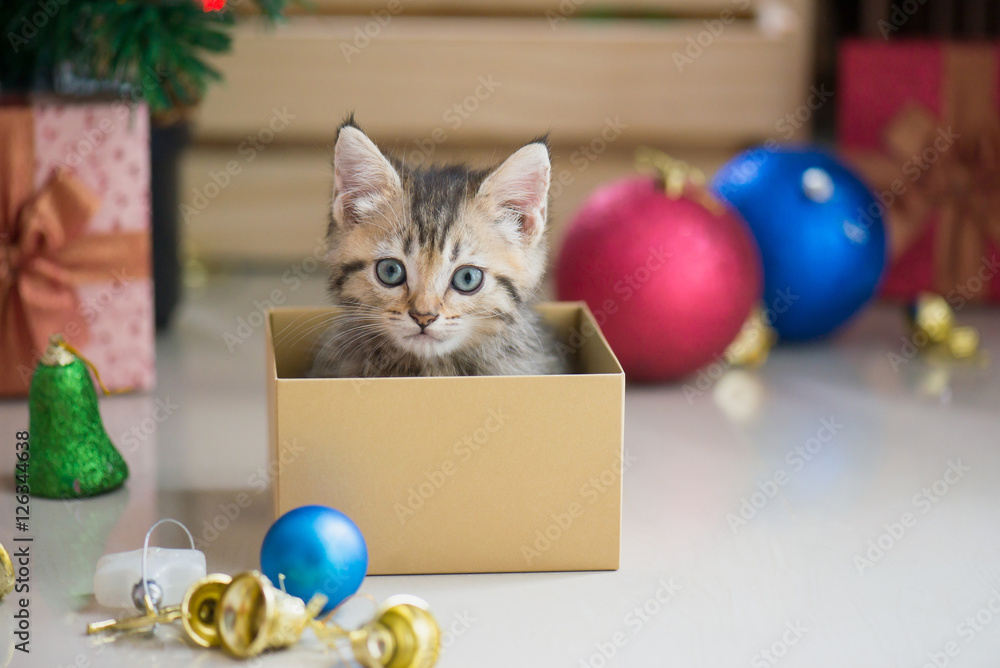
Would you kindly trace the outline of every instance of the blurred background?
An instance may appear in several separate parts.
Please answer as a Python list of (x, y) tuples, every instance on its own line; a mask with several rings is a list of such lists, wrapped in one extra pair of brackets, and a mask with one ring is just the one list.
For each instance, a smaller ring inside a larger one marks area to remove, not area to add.
[[(323, 227), (329, 196), (332, 131), (349, 111), (383, 147), (420, 163), (465, 159), (489, 163), (538, 134), (549, 133), (554, 155), (554, 174), (565, 180), (553, 189), (552, 219), (556, 249), (564, 224), (596, 185), (633, 172), (635, 147), (649, 144), (711, 172), (740, 150), (767, 141), (834, 140), (837, 48), (841, 40), (858, 35), (884, 41), (878, 21), (891, 19), (894, 7), (889, 1), (824, 2), (813, 0), (530, 0), (460, 2), (445, 0), (314, 1), (309, 9), (292, 5), (287, 21), (269, 29), (251, 14), (248, 1), (241, 4), (231, 53), (212, 60), (226, 80), (210, 90), (190, 118), (191, 144), (181, 163), (181, 201), (193, 208), (184, 227), (186, 256), (212, 266), (294, 262), (314, 246)], [(986, 37), (999, 29), (996, 2), (921, 1), (887, 37)], [(241, 162), (242, 172), (210, 199), (204, 189), (230, 160)], [(277, 110), (289, 115), (280, 132), (267, 131)], [(256, 136), (261, 146), (254, 157), (246, 150)]]
[(324, 228), (330, 194), (332, 138), (338, 124), (350, 111), (381, 146), (417, 163), (469, 160), (488, 165), (535, 136), (548, 132), (554, 155), (551, 219), (554, 248), (558, 250), (566, 222), (597, 185), (633, 172), (636, 146), (654, 146), (711, 174), (741, 149), (769, 141), (835, 143), (838, 112), (838, 52), (845, 40), (860, 38), (878, 44), (906, 40), (985, 40), (1000, 31), (1000, 8), (992, 0), (850, 0), (527, 0), (458, 2), (454, 0), (259, 0), (129, 3), (77, 0), (64, 4), (4, 2), (0, 20), (6, 28), (0, 94), (55, 93), (63, 100), (123, 96), (151, 107), (152, 227), (158, 326), (166, 325), (185, 285), (202, 285), (208, 272), (287, 267), (312, 255)]
[[(517, 0), (513, 1), (383, 0), (339, 2), (318, 0), (307, 7), (293, 5), (280, 23), (266, 26), (247, 1), (239, 5), (231, 52), (211, 60), (224, 77), (186, 117), (188, 146), (179, 161), (180, 245), (188, 282), (197, 285), (208, 271), (243, 270), (257, 266), (288, 268), (318, 247), (330, 198), (332, 131), (350, 111), (382, 147), (417, 163), (469, 160), (490, 165), (532, 137), (548, 132), (554, 156), (551, 219), (553, 252), (558, 251), (567, 222), (597, 185), (633, 173), (635, 148), (652, 145), (710, 174), (740, 150), (767, 141), (836, 143), (838, 48), (844, 39), (983, 39), (1000, 31), (1000, 10), (995, 2), (932, 0), (926, 2), (779, 0)], [(234, 160), (240, 171), (226, 180), (226, 165)]]

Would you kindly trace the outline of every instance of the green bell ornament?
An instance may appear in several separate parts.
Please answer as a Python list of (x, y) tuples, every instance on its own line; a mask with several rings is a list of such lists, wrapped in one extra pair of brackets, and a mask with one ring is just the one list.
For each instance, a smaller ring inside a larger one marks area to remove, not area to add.
[(31, 454), (27, 472), (30, 494), (39, 497), (64, 499), (94, 496), (119, 488), (128, 476), (128, 467), (123, 457), (111, 442), (101, 421), (96, 393), (86, 362), (75, 349), (58, 337), (53, 337), (34, 372), (29, 394)]

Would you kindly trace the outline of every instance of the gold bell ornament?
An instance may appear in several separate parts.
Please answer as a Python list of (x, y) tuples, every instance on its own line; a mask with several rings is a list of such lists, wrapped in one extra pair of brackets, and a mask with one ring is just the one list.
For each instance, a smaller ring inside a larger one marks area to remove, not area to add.
[[(958, 359), (970, 359), (978, 353), (980, 337), (978, 330), (973, 327), (957, 325), (954, 311), (946, 299), (938, 294), (925, 292), (918, 295), (916, 299), (907, 309), (908, 320), (913, 334), (914, 343), (929, 352), (944, 353), (950, 357)], [(926, 341), (922, 342), (917, 339), (918, 335), (926, 337)]]
[(415, 596), (399, 595), (388, 598), (378, 607), (375, 619), (356, 630), (348, 631), (337, 626), (316, 621), (312, 624), (317, 637), (337, 652), (342, 657), (351, 659), (343, 662), (349, 666), (352, 661), (366, 668), (430, 668), (436, 664), (440, 653), (441, 631), (426, 602)]
[(216, 619), (219, 637), (223, 648), (232, 655), (239, 658), (253, 657), (268, 649), (282, 648), (294, 644), (326, 604), (327, 598), (321, 594), (314, 595), (308, 604), (298, 598), (275, 587), (266, 576), (257, 571), (249, 571), (234, 577), (231, 583), (222, 593)]
[(375, 619), (358, 629), (349, 631), (334, 624), (315, 619), (326, 603), (326, 596), (316, 594), (308, 604), (274, 586), (267, 577), (256, 571), (248, 571), (232, 578), (223, 574), (210, 575), (195, 583), (188, 589), (181, 604), (156, 610), (146, 595), (147, 612), (139, 616), (93, 623), (87, 626), (87, 634), (148, 632), (160, 624), (181, 620), (186, 637), (195, 645), (206, 648), (221, 647), (235, 658), (251, 658), (271, 649), (285, 648), (297, 642), (310, 626), (318, 638), (334, 650), (347, 666), (351, 661), (366, 668), (433, 668), (440, 655), (441, 631), (426, 602), (414, 596), (402, 595), (390, 597), (378, 607)]
[(308, 605), (301, 600), (276, 588), (267, 577), (256, 571), (249, 571), (233, 577), (223, 574), (211, 574), (190, 586), (181, 604), (157, 610), (148, 600), (146, 613), (139, 616), (93, 623), (87, 626), (87, 633), (126, 633), (152, 630), (159, 624), (181, 620), (187, 638), (196, 645), (207, 648), (220, 646), (236, 658), (247, 658), (258, 655), (265, 650), (286, 647), (295, 643), (326, 603), (325, 596), (317, 594)]

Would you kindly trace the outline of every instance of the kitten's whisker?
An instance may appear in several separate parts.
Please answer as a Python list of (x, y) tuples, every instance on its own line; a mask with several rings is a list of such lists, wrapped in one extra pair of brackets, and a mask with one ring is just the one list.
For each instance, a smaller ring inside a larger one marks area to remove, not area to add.
[[(274, 338), (276, 344), (280, 343), (286, 332), (295, 328), (300, 324), (299, 319), (305, 317), (306, 314), (300, 314), (290, 323), (275, 333)], [(315, 313), (306, 320), (306, 322), (312, 322), (319, 318), (323, 318), (332, 315), (326, 312), (322, 312), (320, 313)], [(298, 331), (296, 328), (294, 331)]]
[(339, 320), (351, 317), (347, 314), (327, 314), (326, 318), (318, 322), (316, 322), (303, 329), (297, 329), (296, 332), (298, 335), (294, 340), (290, 341), (278, 342), (276, 339), (276, 344), (281, 343), (281, 345), (294, 346), (317, 330), (332, 325)]
[(314, 332), (318, 330), (329, 326), (333, 324), (335, 318), (329, 317), (310, 324), (304, 324), (287, 333), (283, 340), (275, 339), (275, 345), (290, 346), (294, 346)]
[(347, 344), (339, 345), (335, 348), (331, 354), (327, 355), (327, 351), (336, 344), (340, 342), (334, 338), (325, 343), (318, 354), (318, 357), (323, 357), (326, 359), (336, 360), (342, 349), (345, 350), (347, 346), (352, 342), (348, 340)]
[(339, 354), (351, 344), (369, 335), (372, 330), (379, 331), (380, 327), (376, 324), (363, 324), (340, 332), (324, 345), (324, 350), (334, 343), (338, 343), (340, 338), (350, 336), (348, 340), (344, 342), (333, 352), (332, 356), (336, 357)]
[(375, 360), (379, 352), (383, 350), (389, 343), (389, 339), (384, 337), (384, 340), (377, 344), (366, 356), (363, 367), (366, 367), (370, 364), (375, 364), (377, 369), (380, 366), (375, 363)]
[[(362, 341), (371, 338), (367, 332), (363, 334), (355, 337), (349, 341), (348, 341), (333, 351), (332, 356), (335, 358), (342, 353), (347, 353), (349, 350), (352, 354), (357, 352), (360, 350), (359, 346), (362, 345)], [(374, 338), (382, 338), (380, 334), (375, 334)]]
[(314, 348), (319, 347), (319, 352), (314, 356), (318, 357), (331, 345), (338, 342), (349, 333), (356, 330), (358, 326), (346, 328), (346, 330), (340, 329), (335, 330), (332, 334), (325, 338), (322, 335), (317, 338)]

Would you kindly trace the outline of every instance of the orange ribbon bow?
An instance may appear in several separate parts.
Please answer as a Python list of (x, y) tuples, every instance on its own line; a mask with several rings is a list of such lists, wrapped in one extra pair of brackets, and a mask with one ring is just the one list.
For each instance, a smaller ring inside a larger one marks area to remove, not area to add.
[(23, 395), (28, 388), (31, 372), (52, 334), (61, 334), (75, 346), (85, 345), (89, 336), (88, 319), (83, 316), (76, 288), (81, 284), (108, 281), (118, 276), (141, 277), (149, 275), (149, 239), (146, 233), (85, 234), (85, 226), (102, 205), (100, 199), (72, 174), (58, 167), (39, 191), (33, 193), (34, 163), (34, 116), (30, 106), (0, 107), (0, 395)]
[(1000, 245), (1000, 124), (994, 92), (997, 80), (997, 56), (993, 49), (957, 46), (949, 47), (945, 57), (943, 118), (938, 119), (924, 107), (914, 104), (902, 109), (888, 125), (883, 138), (884, 154), (862, 153), (851, 156), (876, 190), (892, 201), (885, 210), (893, 261), (897, 260), (921, 237), (932, 220), (937, 221), (932, 289), (943, 295), (968, 286), (981, 267), (989, 240)]

